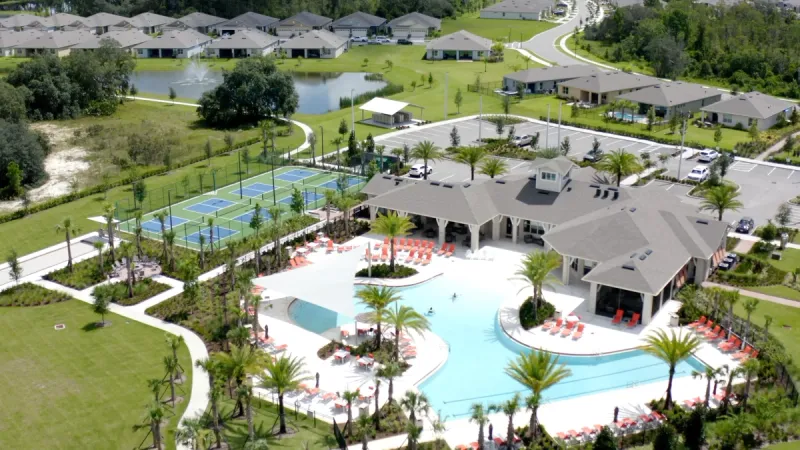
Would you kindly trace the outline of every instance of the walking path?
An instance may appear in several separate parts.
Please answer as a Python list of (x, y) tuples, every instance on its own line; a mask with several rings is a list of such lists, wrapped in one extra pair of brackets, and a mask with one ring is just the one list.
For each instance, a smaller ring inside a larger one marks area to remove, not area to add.
[[(782, 148), (785, 143), (787, 138), (784, 138), (774, 144), (762, 153), (755, 157), (755, 160), (763, 161), (767, 159), (771, 154), (779, 152)], [(792, 135), (795, 139), (800, 138), (800, 131)]]
[[(581, 27), (581, 22), (586, 23), (589, 17), (589, 12), (586, 4), (586, 0), (579, 0), (576, 5), (577, 7), (577, 13), (569, 20), (558, 26), (533, 36), (530, 40), (521, 43), (521, 47), (537, 55), (541, 58), (557, 65), (584, 64), (584, 62), (579, 61), (559, 51), (555, 46), (559, 37), (571, 32), (577, 27)], [(547, 64), (548, 67), (553, 64)]]
[(715, 287), (731, 291), (738, 291), (743, 295), (774, 303), (780, 304), (796, 308), (800, 308), (800, 302), (783, 298), (742, 289), (734, 286), (724, 285), (706, 281), (708, 282), (703, 282), (703, 287)]

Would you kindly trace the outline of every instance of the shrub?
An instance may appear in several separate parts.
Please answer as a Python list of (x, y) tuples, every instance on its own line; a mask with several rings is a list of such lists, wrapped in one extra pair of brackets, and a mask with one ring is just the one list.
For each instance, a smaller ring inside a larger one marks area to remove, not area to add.
[[(769, 242), (775, 240), (778, 236), (778, 229), (776, 225), (769, 219), (767, 224), (757, 230), (757, 235), (761, 237), (763, 241)], [(762, 242), (758, 242), (759, 245)]]
[(689, 416), (683, 433), (684, 437), (684, 442), (687, 449), (692, 450), (700, 450), (706, 442), (705, 429), (705, 408), (701, 407), (693, 409)]
[[(66, 267), (50, 273), (44, 276), (44, 279), (78, 290), (82, 290), (102, 282), (106, 279), (105, 274), (99, 270), (99, 262), (97, 256), (74, 264), (72, 272)], [(107, 252), (104, 256), (104, 268), (106, 272), (110, 271), (113, 262), (110, 260), (110, 256), (106, 258)]]
[(548, 318), (552, 317), (555, 312), (555, 307), (551, 304), (543, 299), (539, 300), (539, 307), (536, 315), (536, 319), (534, 319), (534, 302), (532, 297), (528, 297), (522, 304), (519, 311), (520, 319), (520, 323), (524, 330), (528, 330), (541, 324)]
[(598, 433), (596, 440), (592, 448), (595, 450), (617, 450), (617, 443), (613, 433), (608, 427), (603, 427), (600, 433)]
[(23, 283), (0, 292), (0, 306), (34, 306), (45, 305), (69, 300), (72, 298), (65, 293), (49, 290), (43, 287), (30, 283)]
[(750, 253), (762, 257), (768, 257), (777, 247), (766, 240), (764, 240), (755, 242), (751, 248)]
[(678, 439), (677, 432), (674, 427), (668, 424), (664, 424), (657, 429), (655, 440), (653, 442), (653, 450), (676, 450), (678, 447)]
[[(412, 267), (404, 266), (399, 264), (395, 264), (395, 271), (391, 273), (389, 264), (379, 264), (375, 265), (372, 265), (371, 272), (371, 278), (385, 278), (396, 279), (407, 278), (417, 274), (419, 272)], [(355, 275), (357, 277), (369, 277), (369, 268), (365, 268), (358, 271)]]
[(125, 306), (130, 306), (135, 305), (171, 288), (169, 285), (157, 282), (151, 279), (147, 278), (142, 280), (137, 280), (133, 287), (133, 297), (128, 298), (128, 290), (126, 282), (107, 284), (98, 286), (93, 289), (93, 296), (100, 295), (105, 295), (109, 297), (111, 302)]

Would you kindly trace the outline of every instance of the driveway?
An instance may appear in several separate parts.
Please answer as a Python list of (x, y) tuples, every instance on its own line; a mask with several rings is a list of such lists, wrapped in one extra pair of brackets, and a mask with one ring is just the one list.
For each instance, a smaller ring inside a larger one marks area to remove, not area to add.
[(587, 20), (589, 15), (585, 0), (577, 0), (578, 9), (578, 13), (569, 21), (556, 27), (536, 35), (526, 42), (521, 43), (522, 48), (558, 65), (565, 65), (586, 64), (585, 62), (574, 59), (556, 49), (557, 39), (561, 36), (573, 31), (580, 23), (580, 19)]

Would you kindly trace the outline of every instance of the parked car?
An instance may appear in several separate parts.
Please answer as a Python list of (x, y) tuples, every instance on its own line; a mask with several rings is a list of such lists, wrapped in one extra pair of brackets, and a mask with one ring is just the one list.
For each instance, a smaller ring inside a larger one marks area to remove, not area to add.
[(706, 180), (710, 174), (710, 169), (706, 166), (695, 166), (687, 176), (687, 179), (698, 182), (702, 182)]
[(375, 40), (383, 44), (389, 44), (393, 41), (387, 37), (383, 37), (379, 36), (380, 37), (376, 37)]
[(738, 223), (735, 232), (745, 234), (750, 234), (755, 228), (753, 219), (749, 217), (743, 217)]
[(364, 36), (354, 36), (350, 38), (351, 43), (352, 42), (368, 42), (368, 38)]
[(372, 39), (374, 40), (369, 40), (366, 42), (370, 45), (381, 45), (382, 43), (383, 42), (376, 40), (378, 39)]
[(603, 151), (599, 149), (595, 150), (593, 149), (584, 155), (583, 160), (586, 161), (591, 162), (593, 163), (598, 161), (602, 158), (603, 154)]
[(397, 42), (398, 45), (411, 45), (413, 44), (412, 41), (411, 41), (407, 39), (398, 39)]
[(529, 135), (523, 135), (519, 136), (514, 136), (512, 139), (513, 145), (514, 143), (517, 147), (521, 147), (525, 146), (530, 145), (532, 141), (532, 137)]
[(717, 151), (713, 150), (704, 150), (699, 153), (698, 161), (701, 162), (711, 162), (717, 158), (719, 157), (719, 153)]
[(433, 168), (429, 166), (425, 166), (424, 164), (414, 164), (410, 169), (409, 176), (414, 177), (422, 177), (426, 172), (429, 176), (432, 172)]

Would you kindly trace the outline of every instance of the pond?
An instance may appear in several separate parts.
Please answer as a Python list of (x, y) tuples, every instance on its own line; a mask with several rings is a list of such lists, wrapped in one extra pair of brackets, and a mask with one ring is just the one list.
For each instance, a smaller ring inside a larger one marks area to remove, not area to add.
[[(343, 96), (349, 96), (352, 88), (356, 95), (384, 87), (387, 82), (364, 79), (369, 73), (357, 72), (315, 72), (305, 73), (291, 72), (299, 99), (298, 112), (308, 114), (320, 114), (339, 109), (339, 99)], [(192, 63), (184, 71), (138, 71), (133, 73), (130, 80), (140, 93), (151, 93), (168, 95), (170, 86), (174, 89), (178, 97), (194, 99), (199, 99), (203, 93), (219, 85), (223, 78), (221, 71), (210, 70), (204, 65)]]

